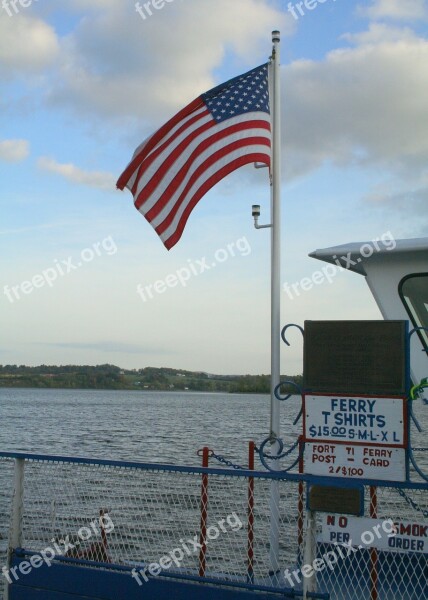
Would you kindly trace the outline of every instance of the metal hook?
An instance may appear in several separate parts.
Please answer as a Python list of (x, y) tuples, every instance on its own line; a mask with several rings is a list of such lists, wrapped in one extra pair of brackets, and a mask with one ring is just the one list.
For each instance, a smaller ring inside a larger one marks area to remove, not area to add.
[[(305, 443), (300, 444), (300, 438), (298, 438), (294, 444), (287, 450), (283, 452), (284, 444), (281, 438), (276, 438), (273, 440), (269, 437), (263, 441), (258, 449), (258, 453), (262, 464), (268, 471), (283, 474), (287, 473), (295, 467), (299, 462), (303, 455)], [(278, 460), (291, 454), (298, 445), (300, 445), (298, 456), (288, 468), (279, 471), (269, 465), (268, 460)], [(267, 443), (272, 443), (273, 441), (278, 443), (279, 447), (278, 455), (269, 455), (264, 452), (264, 449)]]
[(303, 337), (304, 335), (304, 330), (300, 325), (292, 323), (291, 323), (284, 326), (281, 332), (281, 337), (284, 343), (288, 346), (290, 346), (290, 344), (287, 340), (285, 336), (285, 331), (286, 333), (287, 329), (291, 327), (295, 327), (299, 329), (302, 334)]
[(417, 331), (423, 330), (428, 332), (428, 327), (419, 326), (414, 328), (409, 332), (409, 338)]
[[(408, 336), (409, 344), (410, 346), (410, 340), (412, 335), (416, 332), (423, 331), (428, 332), (428, 327), (419, 326), (414, 328), (409, 332)], [(428, 349), (423, 349), (422, 351), (428, 354)]]
[(303, 390), (298, 384), (293, 381), (282, 381), (275, 387), (274, 392), (275, 397), (280, 401), (285, 401), (289, 399), (292, 395), (291, 393), (283, 397), (280, 394), (280, 390), (281, 386), (287, 384), (295, 387), (298, 391), (298, 392), (302, 399), (302, 405), (298, 414), (296, 418), (293, 422), (293, 425), (296, 425), (302, 415), (303, 411)]
[(303, 392), (301, 388), (296, 382), (286, 380), (288, 381), (282, 381), (275, 387), (274, 392), (275, 397), (280, 401), (285, 401), (289, 399), (292, 394), (290, 392), (287, 396), (283, 397), (280, 394), (280, 389), (282, 385), (290, 385), (296, 388), (299, 394), (299, 395), (303, 396)]

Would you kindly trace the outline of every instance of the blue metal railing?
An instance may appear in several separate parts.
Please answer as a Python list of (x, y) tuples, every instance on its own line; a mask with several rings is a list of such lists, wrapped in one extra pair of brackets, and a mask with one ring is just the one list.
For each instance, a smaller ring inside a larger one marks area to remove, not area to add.
[(229, 477), (284, 480), (284, 481), (297, 482), (303, 481), (312, 485), (315, 484), (328, 486), (349, 487), (363, 486), (392, 487), (399, 489), (428, 490), (428, 484), (423, 482), (414, 482), (410, 481), (400, 482), (393, 482), (384, 480), (358, 479), (349, 480), (338, 477), (323, 476), (300, 473), (295, 473), (276, 471), (254, 471), (245, 469), (206, 467), (175, 465), (159, 463), (150, 463), (104, 459), (85, 457), (77, 457), (19, 452), (0, 452), (0, 458), (21, 459), (28, 461), (39, 462), (77, 464), (99, 466), (107, 466), (128, 469), (195, 474), (205, 474), (220, 475)]
[[(272, 479), (280, 482), (280, 513), (281, 564), (288, 567), (299, 566), (298, 557), (305, 541), (303, 525), (299, 542), (299, 517), (303, 516), (305, 508), (298, 509), (299, 491), (313, 485), (366, 489), (374, 486), (378, 489), (379, 515), (397, 520), (411, 518), (414, 523), (425, 523), (428, 512), (427, 497), (428, 485), (423, 482), (398, 482), (357, 479), (351, 480), (291, 472), (276, 472), (238, 468), (229, 461), (223, 460), (227, 468), (177, 465), (20, 452), (0, 452), (0, 464), (15, 465), (15, 490), (20, 489), (21, 501), (14, 499), (15, 523), (23, 524), (23, 537), (11, 546), (9, 565), (40, 553), (40, 549), (48, 546), (55, 533), (72, 533), (97, 514), (97, 509), (106, 508), (113, 518), (116, 527), (108, 538), (108, 565), (79, 554), (79, 558), (64, 554), (54, 558), (55, 564), (77, 569), (100, 567), (121, 573), (128, 579), (135, 568), (145, 568), (179, 544), (177, 540), (198, 532), (201, 509), (201, 480), (207, 479), (209, 526), (234, 509), (243, 523), (242, 530), (229, 536), (221, 534), (217, 544), (209, 545), (207, 572), (205, 577), (198, 576), (198, 555), (194, 554), (178, 569), (163, 572), (162, 576), (167, 582), (177, 578), (189, 584), (202, 583), (281, 595), (285, 597), (302, 597), (302, 589), (288, 587), (282, 573), (269, 575), (266, 529), (268, 521), (269, 490)], [(252, 582), (246, 578), (247, 540), (246, 519), (250, 513), (246, 490), (251, 479), (255, 484), (255, 536), (256, 576)], [(333, 575), (325, 584), (320, 580), (319, 592), (308, 597), (326, 599), (331, 586), (336, 585)], [(358, 559), (341, 573), (345, 578), (367, 558)], [(426, 555), (422, 554), (414, 559), (419, 569)], [(400, 554), (391, 554), (389, 558), (398, 566)], [(379, 562), (379, 572), (387, 568), (386, 562)], [(330, 597), (334, 600), (342, 597), (331, 592)], [(414, 594), (422, 587), (418, 579)]]

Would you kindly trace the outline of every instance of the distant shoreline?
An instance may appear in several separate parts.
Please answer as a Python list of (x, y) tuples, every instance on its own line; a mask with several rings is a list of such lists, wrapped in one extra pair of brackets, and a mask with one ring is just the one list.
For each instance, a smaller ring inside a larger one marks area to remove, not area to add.
[[(240, 393), (251, 393), (270, 394), (270, 375), (220, 375), (167, 368), (160, 368), (148, 367), (140, 369), (128, 370), (112, 365), (105, 364), (96, 366), (75, 365), (57, 366), (42, 365), (37, 367), (29, 367), (22, 365), (0, 365), (0, 389), (52, 389), (75, 390), (102, 390), (184, 392)], [(298, 385), (302, 385), (302, 375), (291, 376), (283, 375), (282, 380), (294, 381)], [(296, 392), (295, 388), (290, 388), (290, 392)]]
[[(200, 394), (209, 395), (242, 395), (249, 394), (270, 396), (270, 392), (228, 392), (212, 391), (190, 390), (159, 390), (151, 389), (147, 390), (135, 389), (129, 389), (91, 388), (67, 388), (53, 387), (49, 388), (33, 387), (20, 387), (16, 386), (12, 387), (0, 386), (0, 390), (12, 391), (17, 390), (40, 391), (49, 391), (54, 392), (58, 391), (81, 392), (122, 392), (122, 391), (134, 393), (152, 394), (155, 393), (159, 394), (184, 395), (182, 394), (191, 395), (202, 395)], [(294, 395), (295, 391), (291, 394)]]

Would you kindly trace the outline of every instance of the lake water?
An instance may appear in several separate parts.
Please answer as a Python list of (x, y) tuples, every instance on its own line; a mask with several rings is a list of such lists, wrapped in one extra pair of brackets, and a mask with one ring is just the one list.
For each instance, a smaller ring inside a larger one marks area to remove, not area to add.
[[(0, 389), (0, 450), (79, 456), (177, 464), (200, 465), (196, 451), (206, 445), (239, 464), (248, 464), (248, 440), (260, 442), (267, 437), (269, 426), (270, 399), (268, 395), (173, 392), (152, 392), (38, 389)], [(301, 420), (296, 426), (292, 425), (300, 407), (300, 397), (292, 397), (281, 405), (281, 434), (286, 444), (291, 444), (303, 430)], [(427, 446), (428, 406), (417, 400), (414, 405), (415, 413), (425, 431), (420, 433), (412, 426), (412, 445), (416, 447)], [(421, 464), (428, 466), (427, 454), (417, 454)]]
[[(206, 445), (237, 463), (246, 466), (248, 458), (248, 441), (253, 440), (259, 443), (267, 437), (269, 422), (269, 395), (239, 395), (178, 392), (152, 392), (20, 389), (0, 389), (0, 450), (48, 454), (54, 454), (150, 462), (192, 465), (201, 465), (196, 451)], [(8, 471), (0, 473), (0, 565), (5, 563), (12, 477), (11, 464)], [(158, 522), (152, 519), (151, 526), (157, 532), (165, 530), (165, 514), (171, 518), (168, 527), (171, 535), (180, 538), (180, 507), (165, 488), (156, 500), (161, 518)], [(300, 398), (294, 397), (282, 404), (281, 434), (288, 447), (302, 431), (302, 423), (292, 424), (300, 409)], [(287, 535), (281, 537), (281, 550), (288, 561), (294, 560), (295, 550), (288, 538), (289, 525), (295, 531), (295, 512), (298, 499), (291, 494), (290, 498), (285, 497), (286, 506), (281, 513), (288, 521)], [(415, 412), (424, 430), (421, 434), (412, 425), (412, 445), (416, 447), (427, 446), (428, 406), (419, 401), (415, 405)], [(109, 488), (105, 488), (106, 482), (101, 477), (91, 482), (95, 489), (99, 488), (100, 494), (94, 493), (94, 515), (99, 507), (99, 499)], [(258, 518), (264, 519), (258, 538), (263, 548), (268, 546), (267, 533), (267, 517), (262, 510)], [(127, 541), (127, 551), (132, 558), (132, 544), (136, 546), (135, 555), (139, 555), (137, 543), (143, 535), (135, 530)], [(418, 464), (428, 473), (428, 452), (417, 452)], [(38, 490), (39, 500), (53, 489), (37, 488), (37, 477), (33, 481), (33, 488)], [(144, 473), (136, 498), (147, 491), (147, 477)], [(230, 506), (234, 505), (235, 490), (223, 489), (223, 501), (230, 493)], [(31, 542), (38, 550), (42, 545), (41, 538), (33, 537)], [(73, 479), (74, 475), (65, 468), (61, 476)], [(217, 566), (221, 570), (223, 557), (219, 556)], [(74, 511), (77, 521), (82, 518), (80, 511)], [(219, 466), (215, 460), (211, 458), (210, 466)], [(0, 577), (0, 599), (4, 582)], [(196, 501), (194, 512), (198, 516), (198, 505)], [(60, 487), (67, 484), (65, 480), (58, 483)], [(74, 525), (70, 524), (68, 530), (74, 531)], [(256, 468), (262, 467), (256, 458)], [(164, 510), (159, 504), (162, 500), (165, 504)], [(124, 520), (130, 516), (123, 512)], [(112, 478), (107, 484), (115, 484)], [(116, 511), (115, 518), (121, 517)]]
[[(201, 465), (201, 460), (197, 455), (197, 450), (207, 445), (215, 451), (242, 465), (247, 465), (249, 440), (262, 441), (268, 434), (270, 397), (266, 395), (238, 395), (202, 393), (69, 390), (13, 389), (0, 389), (0, 450), (72, 456), (80, 456), (172, 464)], [(0, 472), (0, 567), (6, 561), (6, 556), (12, 477), (12, 465), (8, 465), (8, 470)], [(180, 538), (180, 510), (170, 498), (169, 490), (165, 488), (157, 497), (158, 505), (163, 497), (166, 503), (161, 520), (151, 519), (149, 527), (160, 530), (165, 527), (165, 518), (173, 519), (168, 525), (170, 535)], [(292, 398), (283, 406), (282, 427), (290, 443), (297, 438), (301, 427), (291, 425), (299, 409), (299, 398)], [(59, 485), (65, 488), (75, 481), (72, 471), (63, 468)], [(35, 501), (35, 506), (45, 500), (44, 493), (55, 494), (50, 484), (38, 490), (39, 497)], [(93, 490), (97, 489), (101, 498), (108, 490), (94, 477)], [(47, 543), (36, 542), (34, 537), (26, 541), (27, 546), (44, 547)], [(126, 543), (138, 545), (137, 532), (131, 532)], [(130, 473), (126, 486), (136, 485)], [(0, 599), (5, 582), (0, 575)], [(76, 526), (69, 523), (67, 531), (74, 531)], [(32, 501), (27, 499), (26, 506), (31, 510)], [(210, 466), (220, 466), (211, 458)], [(139, 491), (143, 494), (148, 492), (143, 486)], [(128, 555), (132, 557), (132, 549), (127, 548)], [(131, 518), (123, 509), (124, 518)], [(146, 484), (150, 476), (144, 474)], [(121, 519), (117, 510), (115, 519)], [(154, 478), (150, 485), (157, 486)], [(194, 513), (198, 515), (198, 503)]]
[[(86, 456), (139, 461), (197, 465), (201, 463), (195, 452), (205, 445), (239, 463), (247, 461), (249, 439), (261, 442), (268, 435), (270, 402), (268, 395), (240, 395), (201, 393), (70, 390), (12, 389), (0, 389), (0, 450)], [(282, 429), (290, 441), (296, 439), (302, 427), (290, 425), (298, 412), (299, 398), (293, 398), (282, 406)]]
[[(270, 399), (268, 395), (173, 392), (152, 392), (38, 389), (0, 389), (0, 450), (78, 456), (176, 464), (200, 465), (197, 450), (206, 445), (218, 453), (241, 465), (247, 465), (249, 439), (259, 443), (266, 438), (269, 426)], [(288, 447), (302, 431), (302, 423), (292, 424), (300, 409), (300, 398), (295, 396), (281, 405), (281, 435)], [(412, 447), (427, 446), (428, 406), (417, 400), (414, 405), (415, 413), (423, 429), (420, 434), (412, 424)], [(420, 466), (428, 468), (428, 452), (416, 454)], [(219, 464), (212, 460), (211, 467)]]

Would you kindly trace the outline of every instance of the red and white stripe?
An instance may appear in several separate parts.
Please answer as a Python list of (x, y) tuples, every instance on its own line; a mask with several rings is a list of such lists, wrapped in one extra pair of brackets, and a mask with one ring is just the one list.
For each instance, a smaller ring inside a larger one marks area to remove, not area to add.
[(217, 123), (200, 97), (186, 107), (138, 147), (131, 161), (117, 182), (118, 189), (126, 187), (132, 192), (136, 208), (142, 213), (161, 238), (168, 251), (179, 241), (190, 213), (202, 197), (220, 180), (236, 169), (246, 164), (258, 162), (270, 166), (271, 156), (271, 120), (269, 114), (262, 112), (252, 112)]

